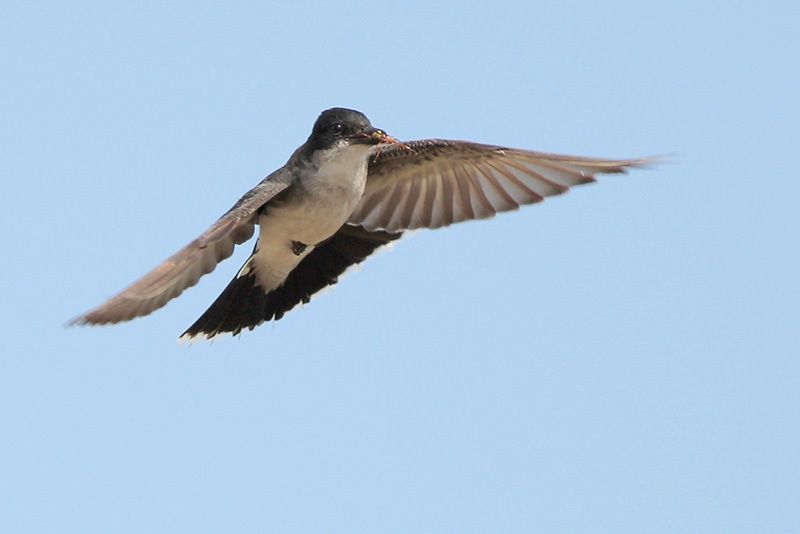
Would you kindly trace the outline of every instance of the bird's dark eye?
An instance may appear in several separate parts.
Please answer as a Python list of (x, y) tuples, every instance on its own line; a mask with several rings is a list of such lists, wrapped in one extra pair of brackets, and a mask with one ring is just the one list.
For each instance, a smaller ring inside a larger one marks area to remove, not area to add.
[(340, 122), (339, 122), (332, 124), (331, 129), (334, 133), (341, 133), (344, 129), (344, 124)]

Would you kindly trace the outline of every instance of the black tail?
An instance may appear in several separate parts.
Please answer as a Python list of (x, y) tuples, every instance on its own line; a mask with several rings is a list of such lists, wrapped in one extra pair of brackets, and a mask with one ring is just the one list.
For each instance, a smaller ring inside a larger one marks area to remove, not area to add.
[(257, 284), (253, 273), (234, 278), (214, 302), (194, 324), (186, 330), (181, 337), (205, 336), (209, 339), (220, 333), (238, 334), (245, 328), (251, 330), (263, 322), (278, 319), (301, 302), (308, 303), (312, 295), (324, 288), (337, 282), (340, 275), (350, 266), (361, 262), (378, 248), (400, 237), (403, 233), (370, 232), (360, 227), (344, 225), (337, 233), (309, 253), (289, 275), (283, 285), (267, 293)]

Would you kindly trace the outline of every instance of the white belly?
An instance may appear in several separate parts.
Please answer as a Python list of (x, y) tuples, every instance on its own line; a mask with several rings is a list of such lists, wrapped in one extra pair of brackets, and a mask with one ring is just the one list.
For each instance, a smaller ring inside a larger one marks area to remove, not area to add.
[[(347, 220), (363, 194), (366, 178), (369, 147), (362, 145), (347, 147), (338, 158), (327, 158), (314, 162), (318, 168), (314, 180), (294, 183), (285, 200), (268, 204), (264, 215), (259, 218), (259, 242), (247, 270), (254, 269), (259, 285), (266, 290), (278, 288), (301, 260), (313, 250), (314, 246), (331, 237)], [(302, 252), (293, 251), (293, 243), (300, 243), (306, 246)]]

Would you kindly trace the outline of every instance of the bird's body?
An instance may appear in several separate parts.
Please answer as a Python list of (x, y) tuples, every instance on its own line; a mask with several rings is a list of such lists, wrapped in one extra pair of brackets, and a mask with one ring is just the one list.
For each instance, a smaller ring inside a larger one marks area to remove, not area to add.
[(307, 160), (301, 159), (292, 188), (286, 191), (285, 197), (274, 200), (258, 217), (259, 240), (249, 264), (255, 270), (257, 283), (265, 290), (274, 289), (282, 284), (288, 275), (317, 245), (332, 236), (347, 220), (363, 194), (367, 177), (368, 145), (353, 145), (338, 151), (320, 151)]
[(592, 182), (595, 174), (624, 172), (629, 168), (646, 164), (648, 160), (609, 160), (556, 155), (466, 142), (433, 139), (400, 143), (374, 127), (361, 112), (335, 107), (320, 114), (307, 141), (296, 150), (287, 163), (251, 190), (203, 234), (125, 290), (97, 308), (74, 320), (73, 324), (112, 324), (151, 313), (192, 285), (232, 253), (234, 246), (249, 240), (258, 224), (258, 237), (252, 255), (206, 312), (183, 335), (210, 338), (222, 333), (236, 334), (269, 320), (275, 320), (328, 285), (334, 284), (348, 267), (364, 260), (375, 250), (401, 237), (404, 231), (420, 228), (436, 228), (467, 220), (484, 218), (567, 191), (572, 186)]

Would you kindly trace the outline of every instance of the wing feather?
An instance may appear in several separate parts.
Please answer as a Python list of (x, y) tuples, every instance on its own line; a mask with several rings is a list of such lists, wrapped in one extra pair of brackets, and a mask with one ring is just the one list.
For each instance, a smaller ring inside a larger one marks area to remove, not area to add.
[(151, 313), (182, 293), (185, 289), (196, 284), (202, 276), (213, 271), (219, 262), (231, 256), (235, 246), (248, 240), (254, 233), (255, 216), (259, 208), (288, 187), (291, 177), (289, 172), (282, 169), (272, 174), (245, 195), (227, 212), (202, 234), (127, 288), (98, 307), (72, 320), (69, 325), (105, 324), (122, 322)]
[(594, 182), (596, 174), (626, 172), (629, 168), (645, 166), (654, 160), (650, 159), (609, 160), (551, 154), (467, 142), (432, 139), (383, 146), (371, 157), (365, 193), (348, 222), (371, 231), (395, 232), (420, 228), (436, 228), (463, 221), (491, 217), (497, 213), (516, 209), (521, 205), (539, 202), (547, 197), (562, 194), (572, 186)]

